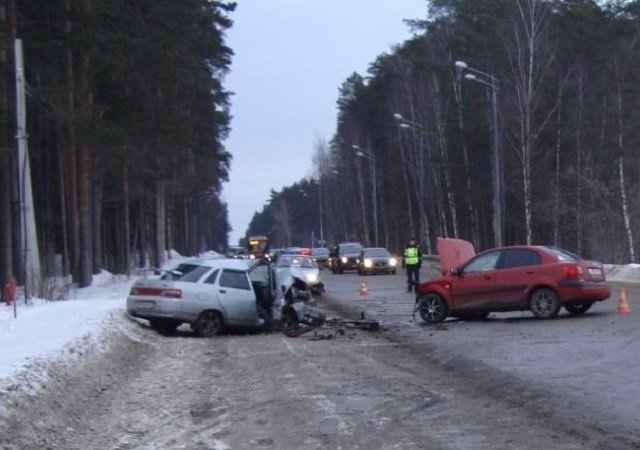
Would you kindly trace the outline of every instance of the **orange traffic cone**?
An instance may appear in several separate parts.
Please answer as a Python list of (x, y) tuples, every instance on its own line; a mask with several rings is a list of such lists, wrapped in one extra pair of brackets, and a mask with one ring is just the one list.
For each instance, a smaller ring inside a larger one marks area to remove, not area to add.
[(367, 282), (362, 282), (359, 292), (360, 296), (367, 296), (368, 294), (368, 289), (366, 283)]
[(631, 312), (626, 296), (626, 290), (624, 287), (620, 287), (620, 292), (617, 311), (618, 314), (630, 314)]

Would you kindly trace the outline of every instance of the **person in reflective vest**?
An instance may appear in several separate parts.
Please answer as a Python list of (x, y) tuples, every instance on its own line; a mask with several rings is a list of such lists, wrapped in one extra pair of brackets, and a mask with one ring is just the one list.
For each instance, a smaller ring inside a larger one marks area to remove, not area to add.
[(403, 259), (402, 266), (406, 269), (407, 277), (407, 292), (417, 291), (417, 289), (420, 283), (420, 269), (422, 262), (422, 255), (420, 247), (416, 242), (415, 238), (411, 237), (408, 244), (403, 251)]

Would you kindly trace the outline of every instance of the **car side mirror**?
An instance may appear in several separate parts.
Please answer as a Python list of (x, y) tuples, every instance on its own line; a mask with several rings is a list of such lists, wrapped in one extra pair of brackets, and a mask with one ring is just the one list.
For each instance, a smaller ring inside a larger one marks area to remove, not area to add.
[(450, 270), (450, 274), (453, 276), (460, 276), (462, 272), (463, 271), (459, 268), (453, 268)]

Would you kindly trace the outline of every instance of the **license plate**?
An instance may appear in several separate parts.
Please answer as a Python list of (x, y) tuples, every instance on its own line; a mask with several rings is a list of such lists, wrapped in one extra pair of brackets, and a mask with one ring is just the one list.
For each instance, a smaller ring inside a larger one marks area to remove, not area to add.
[(136, 304), (137, 309), (142, 310), (150, 310), (154, 309), (155, 305), (155, 302), (151, 301), (137, 301)]
[(589, 267), (588, 270), (589, 275), (595, 277), (601, 277), (602, 274), (601, 269), (597, 268), (593, 268)]

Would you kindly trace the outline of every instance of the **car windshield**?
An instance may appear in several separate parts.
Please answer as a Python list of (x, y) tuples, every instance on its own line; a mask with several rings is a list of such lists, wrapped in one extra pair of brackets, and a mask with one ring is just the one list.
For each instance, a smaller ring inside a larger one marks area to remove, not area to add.
[(330, 251), (326, 248), (313, 248), (312, 251), (312, 255), (315, 256), (328, 256), (329, 252)]
[(290, 267), (292, 258), (288, 256), (284, 256), (282, 255), (278, 258), (277, 263), (277, 267)]
[(365, 249), (364, 254), (365, 257), (386, 257), (390, 255), (389, 251), (387, 249), (383, 248), (372, 248), (370, 249)]
[(292, 258), (291, 265), (292, 267), (311, 268), (317, 267), (317, 266), (314, 260), (310, 257), (306, 258), (298, 257), (294, 257), (296, 258)]
[(310, 257), (292, 256), (283, 256), (278, 260), (277, 267), (289, 267), (312, 268), (316, 268), (317, 265), (314, 259)]
[(358, 244), (349, 244), (345, 245), (342, 245), (340, 248), (342, 253), (358, 253), (362, 250), (362, 246)]

